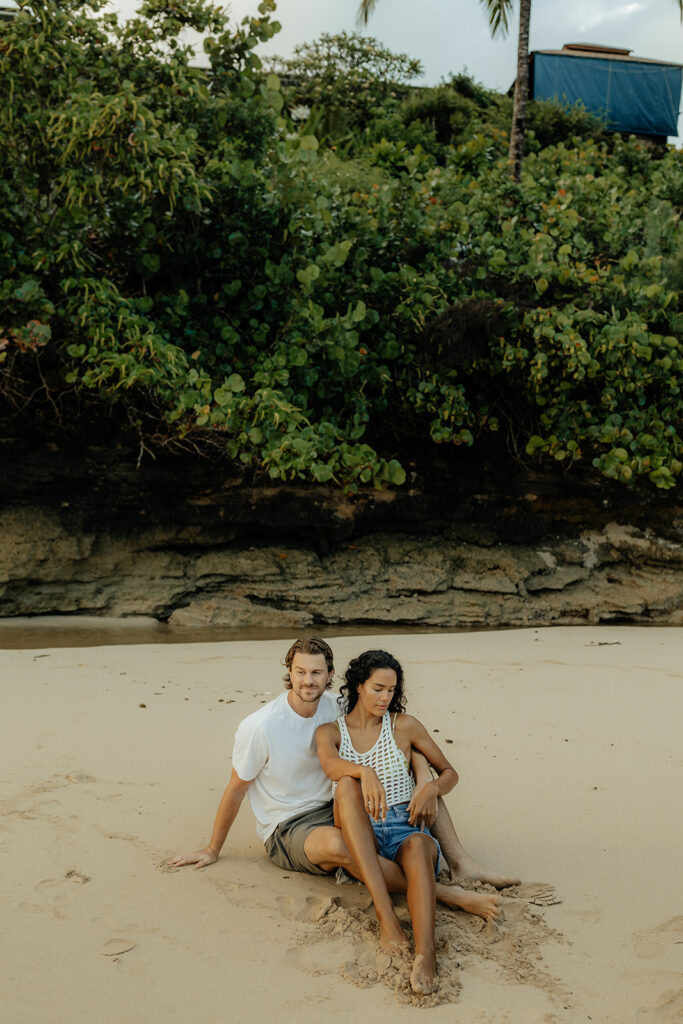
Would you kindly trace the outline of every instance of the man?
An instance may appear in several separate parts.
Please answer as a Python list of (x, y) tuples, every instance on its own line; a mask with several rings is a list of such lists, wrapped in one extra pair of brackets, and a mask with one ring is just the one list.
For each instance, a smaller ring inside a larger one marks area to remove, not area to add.
[[(257, 831), (271, 859), (282, 868), (324, 875), (342, 868), (358, 879), (362, 868), (375, 861), (377, 849), (358, 781), (349, 775), (338, 781), (335, 799), (341, 828), (335, 827), (331, 783), (323, 771), (316, 753), (314, 737), (318, 726), (335, 720), (340, 713), (336, 698), (328, 692), (334, 676), (333, 651), (323, 639), (312, 637), (297, 639), (285, 656), (286, 691), (242, 721), (236, 732), (231, 776), (219, 805), (209, 846), (170, 861), (171, 866), (196, 865), (197, 869), (215, 863), (246, 794), (257, 821)], [(436, 834), (452, 874), (461, 878), (485, 881), (500, 889), (519, 880), (489, 872), (470, 858), (461, 845), (445, 808), (442, 804), (436, 818), (436, 797), (428, 784), (432, 779), (425, 759), (417, 755), (412, 759), (416, 776), (417, 814)], [(437, 899), (448, 906), (477, 914), (487, 920), (498, 916), (500, 897), (437, 883)], [(406, 893), (406, 878), (397, 862), (378, 858), (389, 892)], [(390, 942), (397, 922), (389, 921), (384, 937)]]

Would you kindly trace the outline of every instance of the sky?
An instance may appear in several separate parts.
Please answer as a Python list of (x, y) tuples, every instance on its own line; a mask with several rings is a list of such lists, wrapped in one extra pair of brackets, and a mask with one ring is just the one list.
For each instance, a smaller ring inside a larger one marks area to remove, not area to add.
[[(507, 38), (492, 40), (484, 7), (478, 0), (379, 0), (366, 31), (394, 52), (405, 53), (421, 61), (425, 73), (419, 84), (436, 84), (441, 78), (464, 70), (486, 86), (506, 92), (515, 78), (518, 3), (514, 3), (512, 30)], [(567, 42), (593, 42), (630, 49), (637, 56), (683, 63), (683, 29), (676, 0), (532, 0), (530, 49), (559, 49)], [(356, 17), (358, 0), (279, 0), (275, 17), (282, 25), (282, 30), (261, 52), (289, 56), (297, 44), (312, 41), (324, 32), (333, 33), (357, 31)], [(227, 6), (234, 21), (256, 12), (259, 0), (235, 0)], [(124, 17), (132, 15), (138, 5), (137, 0), (112, 0), (111, 6)], [(678, 144), (683, 144), (683, 123), (680, 119)]]
[[(506, 92), (515, 79), (518, 3), (514, 4), (511, 28), (508, 38), (492, 40), (484, 7), (478, 0), (379, 0), (366, 31), (394, 52), (405, 53), (421, 61), (425, 73), (419, 84), (434, 84), (447, 75), (466, 70), (473, 78), (491, 88)], [(532, 0), (530, 49), (559, 49), (567, 42), (593, 42), (630, 49), (637, 56), (683, 63), (683, 29), (676, 0), (538, 0)], [(261, 52), (289, 56), (298, 43), (311, 42), (324, 32), (332, 34), (359, 30), (356, 21), (358, 0), (279, 0), (275, 16), (283, 29)], [(227, 6), (234, 21), (256, 12), (259, 0), (235, 0)], [(127, 17), (137, 8), (137, 0), (112, 0), (112, 7)], [(680, 119), (678, 145), (683, 144), (683, 118)]]

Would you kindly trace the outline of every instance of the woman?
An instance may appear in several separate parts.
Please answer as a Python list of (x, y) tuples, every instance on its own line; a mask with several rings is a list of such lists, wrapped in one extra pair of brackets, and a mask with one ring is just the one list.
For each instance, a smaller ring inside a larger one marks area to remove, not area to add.
[[(425, 729), (415, 718), (404, 713), (403, 672), (400, 663), (388, 652), (375, 650), (365, 652), (350, 662), (341, 691), (346, 711), (336, 722), (320, 726), (316, 732), (318, 754), (324, 771), (335, 782), (349, 774), (360, 780), (364, 801), (369, 813), (379, 856), (396, 861), (402, 868), (407, 880), (407, 897), (415, 940), (415, 957), (410, 980), (413, 991), (422, 994), (432, 993), (438, 988), (434, 928), (436, 895), (435, 877), (439, 870), (440, 852), (437, 841), (428, 831), (411, 823), (424, 808), (426, 799), (435, 805), (437, 797), (449, 792), (457, 782), (457, 774)], [(380, 935), (383, 946), (406, 942), (381, 873), (373, 870), (363, 880), (371, 893), (380, 925)], [(415, 783), (409, 769), (410, 754), (413, 747), (424, 755), (437, 773), (437, 777), (420, 791), (419, 803), (414, 793)]]

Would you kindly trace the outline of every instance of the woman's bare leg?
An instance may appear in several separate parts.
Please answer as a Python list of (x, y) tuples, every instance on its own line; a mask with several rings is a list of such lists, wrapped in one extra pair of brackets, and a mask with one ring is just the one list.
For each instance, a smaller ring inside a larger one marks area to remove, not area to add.
[(357, 798), (359, 788), (352, 778), (342, 778), (338, 783), (334, 805), (335, 825), (340, 828), (349, 851), (372, 898), (380, 928), (380, 945), (387, 951), (395, 944), (406, 944), (407, 940), (396, 914), (380, 863), (374, 838), (365, 807)]
[[(407, 890), (405, 874), (398, 863), (377, 857), (374, 835), (363, 802), (360, 784), (349, 777), (345, 785), (339, 784), (335, 806), (335, 822), (338, 828), (324, 827), (313, 830), (306, 841), (305, 851), (310, 860), (327, 871), (333, 871), (340, 866), (358, 880), (365, 881), (362, 867), (350, 849), (351, 845), (366, 859), (365, 869), (375, 861), (379, 864), (388, 893), (405, 894)], [(436, 883), (436, 896), (438, 901), (451, 909), (460, 909), (488, 920), (496, 919), (502, 899), (489, 893), (481, 893), (465, 890), (457, 886)], [(388, 942), (406, 942), (403, 931), (399, 934), (394, 927), (389, 930), (393, 937)], [(343, 831), (338, 808), (343, 803), (347, 832)], [(355, 812), (351, 813), (351, 805), (355, 805)], [(349, 826), (354, 836), (349, 835)]]
[[(326, 826), (314, 829), (309, 835), (304, 846), (306, 855), (312, 862), (326, 871), (332, 872), (341, 867), (359, 881), (363, 881), (363, 874), (356, 864), (346, 844), (340, 827)], [(460, 909), (488, 920), (494, 919), (498, 915), (502, 899), (496, 895), (465, 890), (457, 886), (436, 883), (436, 896), (438, 901), (450, 909)], [(398, 863), (379, 856), (378, 860), (389, 894), (404, 894), (408, 891), (405, 874)], [(366, 827), (374, 849), (374, 836), (368, 821)]]
[(435, 943), (435, 921), (436, 891), (434, 873), (437, 854), (435, 843), (427, 836), (416, 834), (406, 839), (397, 853), (397, 861), (401, 866), (407, 879), (407, 900), (412, 922), (415, 942), (415, 958), (410, 979), (412, 990), (420, 994), (430, 994), (438, 989)]

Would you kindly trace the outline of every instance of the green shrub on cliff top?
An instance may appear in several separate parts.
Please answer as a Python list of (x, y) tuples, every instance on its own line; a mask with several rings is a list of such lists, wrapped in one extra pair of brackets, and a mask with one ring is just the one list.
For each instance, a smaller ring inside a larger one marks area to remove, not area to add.
[[(679, 337), (681, 154), (671, 150), (659, 161), (641, 143), (578, 138), (529, 155), (520, 185), (511, 182), (504, 163), (504, 132), (489, 125), (444, 153), (395, 137), (370, 140), (345, 161), (285, 117), (278, 78), (262, 70), (253, 48), (276, 31), (270, 0), (262, 2), (259, 16), (231, 30), (219, 10), (197, 0), (149, 0), (140, 19), (121, 26), (113, 15), (94, 19), (102, 3), (47, 2), (0, 28), (0, 143), (3, 155), (0, 245), (0, 371), (4, 396), (26, 402), (40, 381), (52, 398), (71, 393), (122, 407), (139, 424), (153, 414), (155, 434), (219, 443), (247, 473), (360, 486), (402, 483), (401, 446), (414, 441), (471, 446), (486, 432), (503, 430), (530, 453), (566, 463), (591, 461), (604, 475), (627, 483), (643, 477), (664, 489), (681, 473)], [(210, 72), (194, 68), (177, 35), (186, 23), (206, 30)]]

